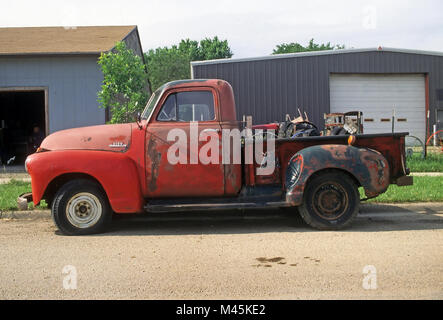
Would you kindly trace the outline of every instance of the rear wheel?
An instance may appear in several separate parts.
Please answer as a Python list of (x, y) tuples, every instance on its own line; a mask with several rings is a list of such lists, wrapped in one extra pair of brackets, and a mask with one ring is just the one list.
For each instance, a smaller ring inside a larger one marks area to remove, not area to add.
[(315, 228), (323, 230), (337, 230), (349, 225), (358, 213), (360, 199), (358, 189), (356, 183), (349, 177), (345, 174), (337, 172), (328, 172), (313, 177), (309, 182), (304, 192), (303, 204), (299, 208), (300, 215), (307, 224)]
[(105, 194), (99, 185), (91, 181), (83, 179), (69, 181), (57, 192), (52, 203), (52, 216), (55, 223), (61, 232), (67, 235), (81, 235), (101, 232), (104, 228), (111, 218), (111, 210), (107, 198)]

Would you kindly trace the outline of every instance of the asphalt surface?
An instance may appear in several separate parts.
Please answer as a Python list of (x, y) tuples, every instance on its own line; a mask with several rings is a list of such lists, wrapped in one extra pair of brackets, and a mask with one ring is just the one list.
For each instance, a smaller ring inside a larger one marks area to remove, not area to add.
[(177, 215), (170, 217), (152, 217), (148, 219), (116, 219), (107, 233), (92, 236), (70, 237), (61, 235), (53, 224), (48, 212), (14, 213), (3, 213), (0, 222), (0, 299), (215, 299), (443, 299), (443, 203), (411, 205), (364, 205), (354, 224), (346, 230), (332, 232), (309, 229), (298, 219), (292, 219), (280, 211), (251, 211), (235, 216), (233, 212)]

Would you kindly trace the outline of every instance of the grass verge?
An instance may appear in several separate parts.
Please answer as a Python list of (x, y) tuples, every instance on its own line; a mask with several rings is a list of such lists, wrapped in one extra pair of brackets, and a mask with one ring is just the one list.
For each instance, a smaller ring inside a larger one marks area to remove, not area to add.
[[(0, 210), (17, 210), (17, 200), (18, 196), (26, 192), (31, 192), (31, 183), (17, 180), (12, 180), (6, 184), (0, 184)], [(46, 209), (47, 207), (46, 203), (44, 201), (36, 208), (42, 209)], [(29, 203), (29, 209), (31, 210), (34, 208), (33, 203)]]
[(421, 154), (415, 153), (409, 158), (407, 160), (407, 167), (413, 172), (443, 172), (443, 153), (442, 152), (438, 153), (428, 153), (426, 159), (421, 159)]
[[(411, 186), (404, 186), (400, 187), (396, 185), (390, 185), (386, 192), (375, 198), (365, 201), (366, 202), (394, 203), (399, 202), (434, 202), (443, 201), (443, 176), (414, 176), (414, 184)], [(361, 198), (365, 198), (365, 196), (362, 188), (360, 188), (360, 192)]]

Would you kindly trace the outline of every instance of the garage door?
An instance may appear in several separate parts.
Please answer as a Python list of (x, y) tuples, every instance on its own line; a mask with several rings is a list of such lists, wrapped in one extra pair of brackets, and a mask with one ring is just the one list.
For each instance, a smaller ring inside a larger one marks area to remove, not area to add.
[(330, 108), (331, 112), (343, 112), (359, 110), (363, 112), (363, 117), (364, 133), (381, 133), (392, 132), (392, 110), (395, 109), (395, 113), (394, 132), (408, 132), (412, 135), (419, 137), (423, 141), (425, 138), (425, 78), (423, 74), (395, 75), (366, 75), (358, 74), (342, 75), (334, 74), (330, 76)]

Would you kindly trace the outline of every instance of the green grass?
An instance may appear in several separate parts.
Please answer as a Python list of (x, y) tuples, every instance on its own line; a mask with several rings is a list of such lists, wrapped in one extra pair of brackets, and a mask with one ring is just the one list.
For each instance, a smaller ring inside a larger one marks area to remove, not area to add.
[(428, 153), (426, 159), (422, 159), (421, 154), (417, 153), (413, 153), (411, 157), (407, 159), (407, 167), (413, 172), (443, 172), (443, 152), (437, 153)]
[[(17, 210), (17, 200), (18, 196), (26, 192), (31, 192), (31, 185), (29, 182), (25, 182), (17, 180), (12, 180), (6, 184), (0, 184), (0, 210)], [(41, 205), (37, 208), (42, 209), (47, 208), (47, 204), (42, 201)], [(29, 209), (33, 209), (34, 207), (32, 203), (29, 204)]]
[[(365, 202), (382, 202), (386, 203), (405, 202), (434, 202), (443, 201), (443, 176), (414, 176), (414, 184), (411, 186), (404, 186), (400, 187), (395, 185), (390, 185), (387, 191), (383, 194)], [(365, 198), (365, 196), (362, 188), (360, 188), (360, 192), (361, 198)]]

